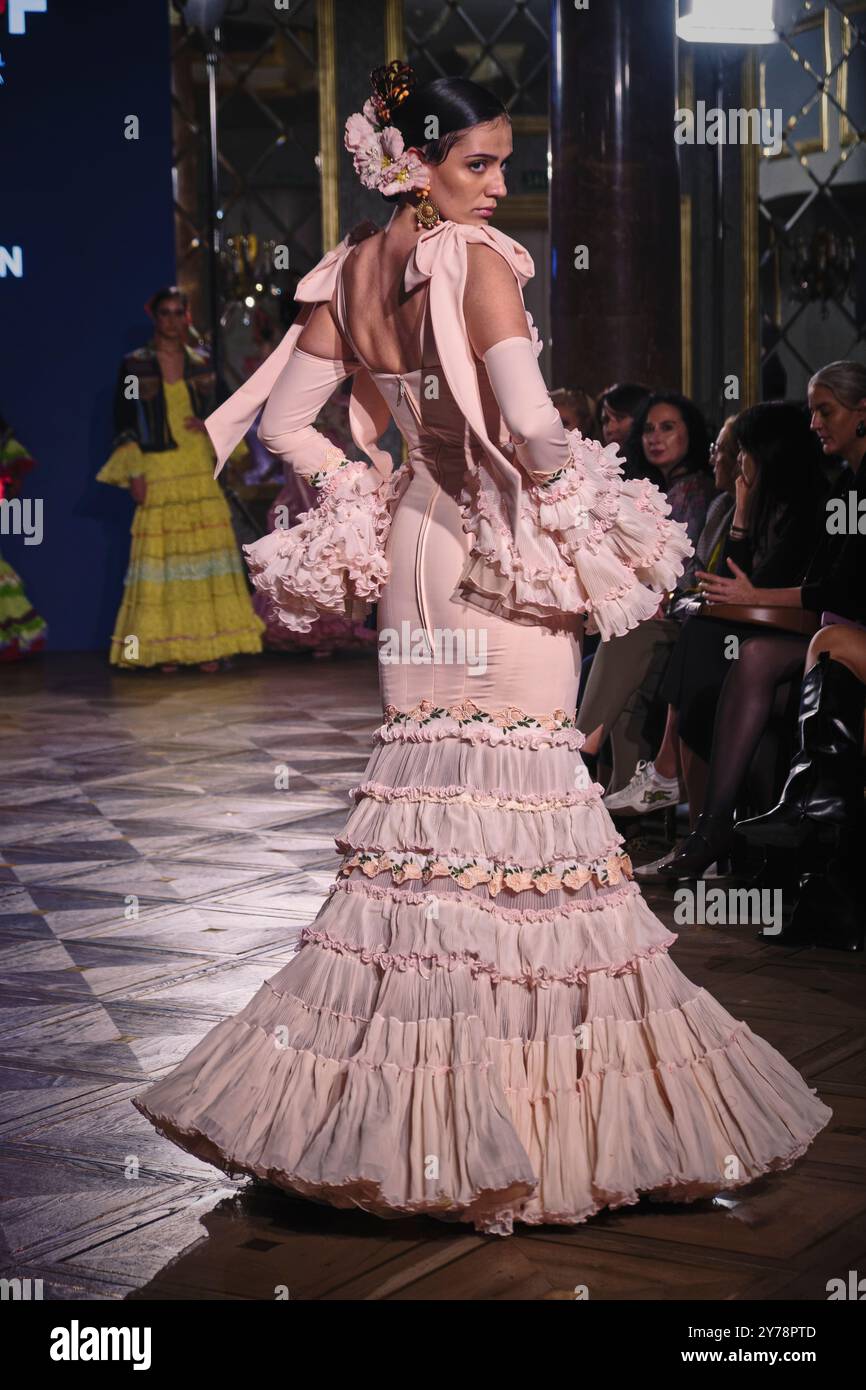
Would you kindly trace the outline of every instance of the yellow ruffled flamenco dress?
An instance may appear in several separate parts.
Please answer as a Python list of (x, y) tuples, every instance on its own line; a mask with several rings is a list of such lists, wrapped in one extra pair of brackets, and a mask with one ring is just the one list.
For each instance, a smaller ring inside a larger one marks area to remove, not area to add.
[(97, 475), (98, 481), (128, 488), (133, 476), (146, 478), (146, 499), (136, 509), (131, 529), (132, 542), (124, 593), (111, 642), (110, 663), (128, 668), (170, 664), (199, 664), (240, 653), (260, 653), (264, 624), (254, 611), (232, 526), (229, 508), (219, 483), (213, 478), (214, 456), (207, 434), (186, 428), (186, 420), (195, 414), (185, 379), (163, 384), (168, 424), (177, 449), (144, 453), (134, 441), (118, 446)]

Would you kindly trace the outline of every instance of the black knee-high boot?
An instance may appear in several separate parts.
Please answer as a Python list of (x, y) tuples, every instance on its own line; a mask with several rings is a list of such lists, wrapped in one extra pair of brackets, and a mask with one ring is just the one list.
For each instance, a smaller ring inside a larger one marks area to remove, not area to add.
[(861, 773), (864, 704), (866, 687), (849, 668), (823, 652), (803, 680), (799, 716), (799, 744), (779, 803), (764, 815), (736, 823), (736, 832), (752, 843), (797, 848), (822, 827), (837, 829), (857, 818), (863, 809), (863, 781)]

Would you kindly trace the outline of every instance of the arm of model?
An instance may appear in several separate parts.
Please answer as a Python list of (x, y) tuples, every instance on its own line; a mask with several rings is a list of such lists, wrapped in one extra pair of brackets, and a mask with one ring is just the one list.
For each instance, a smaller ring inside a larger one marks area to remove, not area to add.
[(492, 389), (504, 421), (514, 441), (516, 457), (533, 482), (542, 483), (570, 461), (571, 452), (562, 421), (550, 397), (538, 364), (528, 327), (522, 296), (513, 271), (496, 250), (481, 243), (469, 244), (464, 313), (470, 343), (476, 356), (483, 361)]
[(328, 305), (323, 303), (301, 313), (310, 315), (288, 362), (275, 383), (262, 414), (257, 436), (269, 450), (294, 468), (297, 473), (306, 477), (332, 464), (338, 451), (328, 438), (311, 424), (341, 381), (358, 369), (359, 363), (353, 359), (330, 314)]

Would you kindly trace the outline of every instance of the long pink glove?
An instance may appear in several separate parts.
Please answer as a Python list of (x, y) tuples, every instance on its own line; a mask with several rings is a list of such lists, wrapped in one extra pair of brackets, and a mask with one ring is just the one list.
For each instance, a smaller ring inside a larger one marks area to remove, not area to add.
[(562, 420), (551, 400), (538, 364), (534, 347), (530, 339), (516, 336), (504, 339), (492, 346), (483, 356), (485, 368), (504, 421), (514, 441), (516, 457), (533, 482), (544, 483), (555, 471), (569, 464), (571, 452)]
[(348, 364), (336, 359), (321, 358), (295, 347), (290, 360), (277, 379), (263, 412), (257, 435), (265, 446), (285, 463), (290, 464), (300, 476), (307, 477), (332, 465), (342, 454), (322, 433), (312, 427), (312, 422), (339, 384), (358, 369), (358, 364)]

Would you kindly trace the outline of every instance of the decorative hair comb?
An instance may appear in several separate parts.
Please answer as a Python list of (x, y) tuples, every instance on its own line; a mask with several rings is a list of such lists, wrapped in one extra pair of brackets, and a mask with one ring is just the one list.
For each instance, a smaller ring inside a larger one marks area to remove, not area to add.
[(369, 74), (373, 92), (371, 101), (381, 126), (386, 126), (390, 124), (392, 113), (405, 101), (416, 84), (416, 76), (411, 66), (396, 59), (387, 64), (376, 68)]

